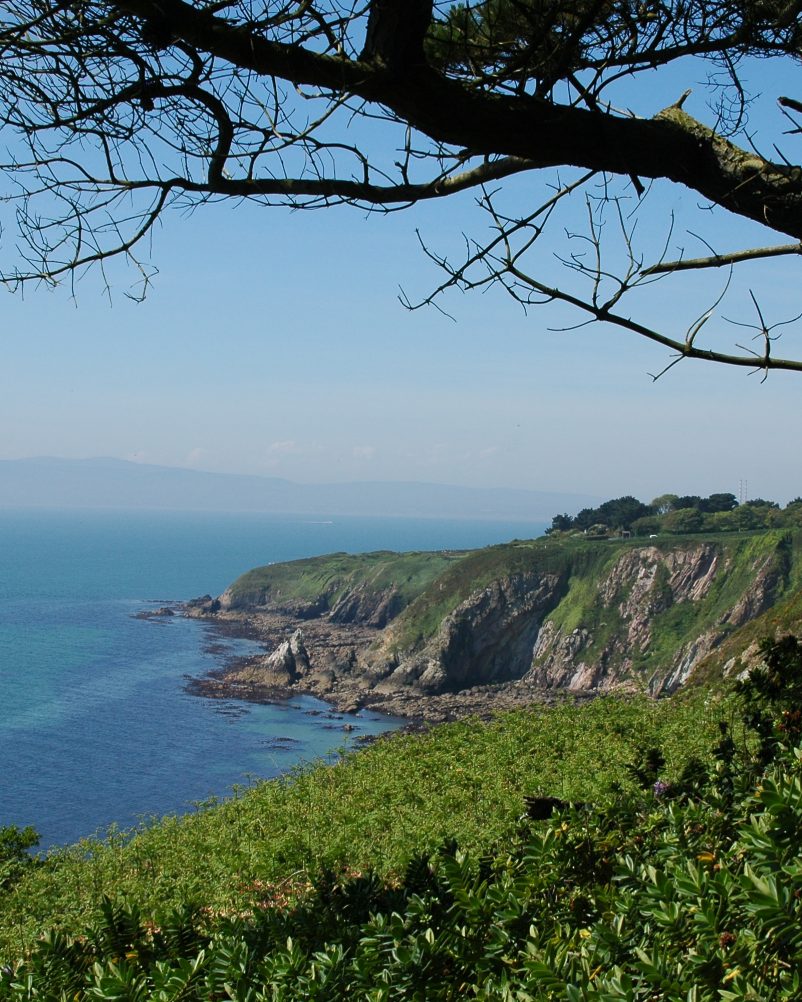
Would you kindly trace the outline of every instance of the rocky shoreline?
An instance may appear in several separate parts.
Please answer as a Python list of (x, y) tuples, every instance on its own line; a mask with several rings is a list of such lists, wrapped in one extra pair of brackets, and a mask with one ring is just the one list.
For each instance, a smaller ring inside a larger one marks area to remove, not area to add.
[[(238, 612), (211, 610), (206, 597), (180, 606), (178, 614), (205, 622), (228, 635), (254, 640), (264, 646), (265, 653), (239, 659), (203, 677), (190, 679), (186, 687), (190, 693), (214, 699), (234, 699), (264, 703), (281, 702), (303, 693), (322, 699), (339, 712), (354, 713), (364, 709), (405, 719), (409, 730), (468, 717), (487, 719), (497, 712), (538, 704), (554, 704), (567, 696), (522, 680), (480, 685), (454, 692), (425, 694), (412, 688), (387, 692), (367, 686), (363, 673), (354, 670), (359, 658), (380, 636), (381, 629), (352, 624), (337, 624), (325, 619), (310, 619), (274, 612)], [(594, 697), (595, 691), (581, 694), (582, 700)]]

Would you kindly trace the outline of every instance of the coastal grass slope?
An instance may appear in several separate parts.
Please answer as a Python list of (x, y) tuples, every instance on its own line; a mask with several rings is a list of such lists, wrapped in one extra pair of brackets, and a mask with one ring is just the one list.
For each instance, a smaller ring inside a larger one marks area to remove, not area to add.
[(736, 631), (699, 662), (688, 680), (688, 686), (708, 687), (718, 685), (722, 676), (737, 677), (752, 669), (759, 660), (760, 643), (767, 637), (778, 637), (787, 635), (802, 636), (802, 587), (798, 587), (765, 612)]
[(331, 613), (348, 598), (358, 594), (366, 604), (376, 607), (391, 598), (393, 614), (397, 614), (453, 564), (463, 560), (467, 553), (459, 551), (406, 552), (378, 551), (361, 554), (336, 553), (284, 563), (277, 563), (256, 568), (239, 577), (220, 598), (225, 608), (236, 609), (267, 606), (300, 610), (309, 614)]
[[(291, 611), (303, 617), (328, 616), (335, 622), (364, 619), (374, 625), (390, 625), (382, 645), (395, 653), (420, 649), (459, 606), (491, 584), (524, 575), (551, 576), (558, 582), (545, 621), (564, 636), (579, 628), (592, 635), (583, 655), (592, 659), (617, 640), (623, 641), (629, 625), (621, 612), (643, 574), (632, 554), (659, 566), (648, 594), (649, 642), (645, 649), (628, 651), (636, 671), (646, 675), (682, 647), (709, 630), (717, 630), (717, 644), (743, 625), (730, 615), (762, 575), (766, 593), (759, 599), (771, 606), (802, 590), (802, 530), (781, 529), (727, 534), (717, 533), (664, 536), (654, 539), (590, 540), (578, 537), (513, 541), (472, 551), (341, 553), (255, 568), (240, 577), (219, 597), (223, 608), (230, 611), (267, 610)], [(685, 595), (670, 580), (666, 565), (690, 562), (700, 552), (705, 562), (699, 573), (716, 564), (704, 589), (694, 588), (691, 579)]]
[[(564, 637), (577, 628), (589, 632), (591, 640), (582, 651), (582, 659), (591, 661), (603, 655), (604, 651), (617, 648), (631, 663), (632, 678), (646, 680), (663, 669), (679, 652), (706, 634), (714, 634), (716, 645), (743, 626), (731, 614), (750, 592), (760, 573), (766, 579), (768, 592), (764, 600), (772, 604), (783, 596), (797, 593), (802, 585), (802, 532), (781, 530), (727, 535), (715, 534), (672, 537), (647, 541), (624, 540), (611, 548), (606, 562), (574, 561), (564, 597), (547, 618)], [(627, 554), (646, 547), (661, 560), (645, 601), (648, 624), (648, 642), (643, 647), (631, 641), (630, 632), (632, 620), (621, 612), (634, 607), (633, 594), (639, 583), (636, 574), (612, 574), (616, 565), (623, 567)], [(670, 562), (692, 564), (693, 557), (703, 546), (709, 550), (708, 564), (717, 559), (720, 570), (711, 577), (709, 587), (693, 596), (695, 580), (689, 577), (687, 595), (672, 585), (667, 568)], [(601, 602), (599, 582), (606, 580), (613, 584)], [(605, 544), (588, 544), (598, 548)]]
[(729, 712), (727, 703), (698, 691), (693, 698), (668, 701), (604, 698), (579, 706), (570, 701), (504, 714), (489, 722), (471, 720), (439, 726), (423, 734), (397, 734), (355, 752), (349, 752), (333, 764), (320, 763), (238, 792), (229, 802), (201, 805), (193, 814), (157, 820), (129, 833), (114, 831), (53, 854), (28, 869), (21, 881), (0, 893), (0, 961), (15, 962), (47, 929), (56, 928), (74, 935), (99, 916), (104, 898), (134, 903), (147, 916), (185, 905), (201, 909), (211, 922), (225, 915), (249, 914), (302, 893), (309, 880), (326, 868), (341, 872), (373, 870), (383, 879), (396, 879), (416, 854), (434, 852), (444, 840), (457, 839), (463, 849), (480, 855), (494, 851), (516, 833), (527, 795), (549, 795), (569, 800), (604, 801), (614, 783), (626, 789), (634, 785), (626, 764), (641, 758), (645, 749), (660, 745), (666, 757), (665, 778), (677, 778), (690, 758), (707, 754), (716, 734), (716, 719)]
[(602, 563), (608, 554), (598, 549), (594, 551), (574, 542), (555, 544), (542, 539), (534, 540), (518, 540), (473, 551), (457, 564), (444, 569), (443, 573), (416, 597), (392, 625), (389, 646), (400, 651), (418, 648), (435, 634), (441, 622), (469, 597), (495, 581), (527, 573), (555, 574), (563, 579), (569, 574), (578, 554), (594, 553), (602, 556)]
[[(544, 690), (594, 694), (609, 691), (642, 691), (656, 697), (684, 686), (702, 660), (731, 639), (736, 650), (741, 629), (802, 591), (802, 529), (783, 528), (739, 533), (701, 533), (630, 538), (595, 538), (563, 534), (501, 544), (469, 552), (338, 554), (258, 568), (241, 577), (216, 601), (202, 600), (192, 614), (224, 617), (260, 628), (274, 648), (291, 634), (310, 644), (288, 668), (274, 669), (268, 658), (232, 680), (251, 685), (289, 684), (346, 706), (370, 704), (389, 713), (441, 721), (460, 711), (454, 703), (472, 692), (473, 708), (489, 711), (523, 704)], [(341, 629), (346, 625), (367, 628), (358, 634)]]
[[(373, 584), (374, 566), (344, 555), (336, 579), (338, 606), (326, 614), (332, 623), (351, 621), (382, 627), (356, 669), (368, 687), (375, 685), (384, 696), (411, 690), (426, 696), (512, 680), (552, 690), (603, 691), (623, 688), (656, 694), (673, 691), (686, 682), (700, 661), (731, 638), (736, 649), (741, 629), (802, 591), (802, 529), (779, 529), (739, 533), (700, 533), (649, 538), (592, 540), (581, 537), (543, 538), (496, 545), (426, 566), (430, 579), (419, 573), (396, 608), (365, 600), (383, 594)], [(303, 561), (273, 571), (287, 593), (309, 586), (307, 611), (331, 609), (331, 599), (308, 573)], [(249, 606), (247, 590), (238, 585), (239, 610), (276, 607), (276, 593), (256, 592), (257, 606)], [(422, 555), (398, 555), (399, 567)]]

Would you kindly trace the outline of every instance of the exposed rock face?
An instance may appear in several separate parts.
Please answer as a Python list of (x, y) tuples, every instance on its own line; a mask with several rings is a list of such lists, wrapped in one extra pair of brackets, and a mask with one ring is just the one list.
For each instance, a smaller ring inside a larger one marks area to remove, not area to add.
[(696, 639), (680, 647), (675, 657), (668, 673), (663, 671), (652, 676), (649, 681), (648, 690), (651, 695), (657, 696), (674, 692), (687, 680), (696, 664), (719, 644), (724, 634), (718, 630), (708, 630)]
[(534, 645), (532, 660), (535, 666), (527, 674), (531, 681), (536, 681), (546, 689), (565, 688), (573, 691), (578, 690), (596, 689), (604, 673), (604, 662), (590, 663), (580, 659), (581, 653), (592, 640), (592, 633), (580, 626), (565, 635), (554, 623), (549, 621), (543, 626)]
[(304, 602), (293, 600), (282, 601), (280, 597), (271, 596), (269, 600), (265, 594), (249, 594), (235, 593), (232, 589), (228, 589), (219, 596), (219, 609), (224, 613), (238, 612), (242, 611), (257, 612), (263, 610), (294, 617), (298, 619), (308, 619), (320, 616), (328, 611), (328, 607), (324, 597), (320, 596), (311, 602)]
[[(366, 675), (376, 679), (375, 688), (380, 692), (389, 692), (410, 686), (422, 693), (454, 692), (474, 686), (503, 682), (521, 678), (531, 664), (532, 650), (545, 614), (559, 599), (562, 583), (560, 576), (531, 573), (515, 575), (496, 581), (469, 596), (443, 620), (436, 633), (422, 649), (394, 658), (382, 653), (364, 658)], [(393, 637), (391, 629), (382, 648), (392, 647)]]
[(337, 602), (330, 611), (329, 616), (332, 622), (347, 624), (359, 624), (372, 627), (381, 628), (387, 625), (401, 610), (403, 606), (397, 588), (391, 588), (376, 592), (357, 588), (350, 591)]
[(236, 594), (229, 589), (220, 596), (219, 609), (224, 612), (253, 611), (264, 610), (302, 620), (316, 619), (325, 616), (333, 623), (354, 624), (379, 628), (384, 626), (401, 611), (402, 604), (396, 587), (378, 591), (364, 587), (355, 587), (340, 597), (330, 606), (327, 595), (323, 594), (308, 602), (288, 599), (282, 600), (281, 596), (251, 596)]
[(673, 691), (686, 681), (696, 663), (723, 639), (727, 627), (739, 626), (771, 606), (781, 575), (773, 559), (766, 557), (754, 569), (754, 579), (735, 604), (711, 627), (679, 646), (645, 679), (632, 675), (636, 658), (649, 652), (658, 615), (681, 603), (699, 604), (706, 597), (717, 580), (729, 572), (729, 562), (712, 542), (665, 551), (649, 545), (625, 552), (598, 585), (598, 606), (620, 621), (617, 629), (604, 637), (606, 622), (598, 624), (599, 640), (586, 628), (578, 628), (565, 635), (553, 622), (548, 622), (540, 633), (533, 654), (533, 665), (526, 679), (543, 687), (582, 691), (645, 686), (653, 696)]
[(733, 608), (728, 612), (722, 621), (734, 627), (738, 627), (755, 618), (771, 607), (775, 600), (778, 588), (782, 583), (782, 574), (780, 568), (767, 556), (754, 567), (754, 580), (750, 588), (744, 592)]

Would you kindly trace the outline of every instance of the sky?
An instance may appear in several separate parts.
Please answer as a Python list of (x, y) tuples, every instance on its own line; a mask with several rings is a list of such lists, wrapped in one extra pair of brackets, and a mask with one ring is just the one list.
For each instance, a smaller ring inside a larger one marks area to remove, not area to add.
[[(160, 271), (143, 304), (124, 296), (132, 276), (113, 268), (111, 300), (95, 274), (81, 281), (75, 291), (30, 289), (23, 295), (1, 292), (0, 458), (105, 456), (204, 470), (279, 476), (305, 483), (363, 480), (407, 480), (650, 498), (665, 492), (700, 494), (731, 490), (786, 502), (801, 493), (802, 376), (775, 372), (768, 377), (700, 362), (682, 362), (655, 383), (650, 377), (670, 360), (664, 350), (618, 330), (595, 326), (572, 332), (548, 332), (571, 321), (561, 308), (525, 313), (500, 291), (452, 296), (445, 303), (454, 320), (431, 308), (409, 313), (398, 300), (400, 288), (419, 299), (437, 285), (441, 275), (420, 250), (415, 228), (432, 247), (457, 251), (463, 231), (477, 232), (484, 225), (470, 194), (383, 217), (345, 208), (311, 213), (224, 204), (203, 207), (190, 216), (170, 213), (154, 236), (151, 258)], [(685, 233), (700, 199), (691, 192), (659, 184), (650, 194), (640, 238), (652, 253), (664, 239), (668, 214), (677, 217), (671, 245), (699, 255), (704, 248)], [(722, 277), (703, 273), (678, 291), (667, 282), (653, 286), (639, 304), (643, 316), (677, 332), (714, 296)], [(755, 268), (749, 280), (775, 320), (799, 313), (799, 260), (787, 257)], [(752, 112), (778, 134), (784, 124), (773, 102), (794, 83), (757, 67), (752, 82), (765, 93)], [(737, 220), (710, 230), (725, 248), (785, 241)], [(680, 95), (680, 78), (641, 89), (636, 110), (650, 114)], [(507, 186), (510, 209), (529, 203), (529, 179)], [(734, 289), (730, 316), (748, 317), (747, 285)], [(785, 334), (787, 355), (802, 346), (799, 324)], [(557, 268), (549, 250), (536, 266), (547, 276)], [(685, 109), (710, 120), (703, 104), (692, 96)]]

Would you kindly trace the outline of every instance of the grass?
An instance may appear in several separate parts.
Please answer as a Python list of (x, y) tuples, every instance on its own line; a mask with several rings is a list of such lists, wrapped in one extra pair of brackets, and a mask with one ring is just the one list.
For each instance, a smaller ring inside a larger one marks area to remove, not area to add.
[(379, 551), (371, 553), (354, 555), (340, 553), (255, 568), (238, 578), (229, 589), (233, 606), (293, 603), (304, 603), (318, 606), (324, 611), (332, 608), (350, 592), (358, 589), (367, 596), (376, 596), (392, 591), (398, 608), (406, 605), (451, 565), (465, 558), (465, 552), (448, 551), (397, 553), (389, 551)]
[(323, 868), (375, 870), (384, 877), (399, 873), (413, 854), (430, 851), (453, 836), (467, 852), (485, 853), (515, 830), (527, 794), (543, 794), (584, 801), (604, 798), (612, 782), (627, 782), (626, 764), (637, 758), (640, 749), (660, 744), (667, 756), (666, 776), (676, 775), (691, 755), (704, 755), (713, 740), (717, 712), (699, 691), (693, 698), (670, 701), (600, 699), (580, 707), (570, 702), (503, 714), (487, 724), (474, 720), (439, 726), (422, 735), (398, 734), (341, 759), (336, 765), (317, 764), (238, 793), (233, 799), (183, 817), (170, 817), (131, 833), (112, 832), (106, 840), (86, 840), (47, 859), (0, 899), (0, 958), (8, 960), (20, 955), (42, 931), (53, 926), (76, 934), (97, 915), (103, 896), (134, 901), (147, 914), (188, 902), (218, 913), (241, 911), (277, 888), (296, 886)]

